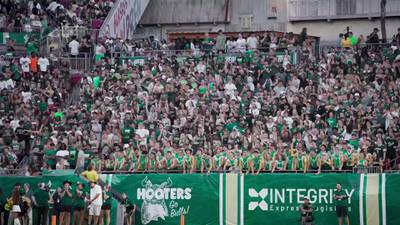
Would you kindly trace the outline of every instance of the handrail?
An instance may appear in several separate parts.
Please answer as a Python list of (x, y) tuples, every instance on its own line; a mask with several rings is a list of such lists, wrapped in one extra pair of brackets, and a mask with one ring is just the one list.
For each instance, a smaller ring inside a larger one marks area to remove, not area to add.
[[(102, 174), (183, 174), (183, 170), (167, 170), (147, 171), (139, 171), (141, 172), (135, 171), (124, 171), (118, 170), (120, 171), (102, 171)], [(321, 170), (321, 173), (353, 173), (353, 170), (340, 170), (342, 171), (334, 170), (336, 171), (328, 170)], [(303, 174), (303, 171), (299, 170), (294, 171), (290, 170), (285, 170), (287, 171), (276, 171), (273, 173), (278, 173)], [(211, 173), (222, 173), (239, 172), (236, 170), (231, 170), (233, 171), (227, 170), (228, 171), (218, 170), (212, 170)], [(317, 173), (319, 171), (315, 170), (309, 170), (308, 169), (307, 174), (313, 173)], [(271, 173), (271, 171), (260, 171), (260, 173)], [(200, 171), (195, 171), (193, 174), (200, 174)], [(207, 174), (207, 171), (204, 171), (203, 174)], [(187, 174), (191, 174), (192, 173), (185, 173)], [(242, 174), (246, 174), (245, 172)]]

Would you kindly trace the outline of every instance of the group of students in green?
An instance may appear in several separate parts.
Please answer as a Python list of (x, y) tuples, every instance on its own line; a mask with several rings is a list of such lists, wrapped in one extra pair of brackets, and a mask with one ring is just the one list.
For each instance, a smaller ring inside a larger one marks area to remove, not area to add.
[[(85, 224), (96, 225), (110, 225), (110, 216), (112, 205), (113, 197), (109, 186), (105, 186), (102, 193), (102, 197), (103, 203), (101, 207), (101, 212), (99, 217), (89, 215), (86, 222), (86, 212), (90, 205), (89, 185), (79, 182), (74, 184), (66, 179), (61, 186), (54, 190), (50, 189), (51, 187), (42, 182), (38, 184), (38, 188), (33, 191), (29, 191), (30, 195), (20, 188), (20, 183), (16, 183), (13, 190), (8, 198), (0, 190), (1, 208), (0, 214), (6, 213), (6, 216), (0, 218), (0, 224), (5, 225), (10, 224), (9, 220), (15, 225), (31, 224), (40, 225), (52, 224), (63, 225), (81, 225)], [(128, 225), (132, 224), (132, 215), (137, 208), (124, 192), (119, 200), (125, 208), (125, 220)], [(31, 216), (26, 215), (31, 210)], [(92, 180), (90, 185), (95, 184)]]
[(234, 145), (233, 149), (228, 149), (225, 147), (217, 146), (214, 151), (199, 148), (195, 151), (189, 146), (186, 148), (175, 148), (166, 143), (162, 151), (152, 151), (148, 152), (140, 147), (137, 149), (127, 144), (121, 149), (113, 153), (106, 159), (102, 159), (98, 156), (94, 156), (90, 161), (97, 171), (152, 172), (162, 171), (190, 173), (205, 173), (209, 174), (212, 172), (238, 170), (243, 173), (259, 174), (261, 172), (290, 171), (311, 172), (321, 173), (321, 171), (340, 171), (351, 170), (355, 167), (360, 168), (366, 168), (370, 166), (382, 166), (383, 160), (378, 160), (371, 154), (356, 150), (352, 145), (346, 142), (331, 146), (322, 145), (316, 149), (306, 149), (301, 142), (295, 142), (290, 146), (281, 143), (276, 146), (256, 146), (249, 150), (240, 149), (238, 145)]

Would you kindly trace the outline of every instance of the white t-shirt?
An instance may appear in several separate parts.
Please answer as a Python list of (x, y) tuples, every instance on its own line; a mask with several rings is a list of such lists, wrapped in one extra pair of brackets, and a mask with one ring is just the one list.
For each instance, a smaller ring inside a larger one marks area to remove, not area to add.
[(240, 49), (239, 50), (239, 51), (244, 52), (246, 49), (246, 40), (242, 38), (238, 39), (237, 38), (236, 44), (236, 48)]
[(73, 40), (69, 43), (68, 47), (69, 45), (71, 55), (77, 56), (78, 54), (79, 56), (79, 51), (80, 43), (78, 41), (74, 40)]
[(41, 72), (46, 72), (47, 70), (48, 65), (49, 67), (49, 61), (48, 59), (44, 57), (40, 57), (38, 60), (38, 62), (40, 69)]
[(96, 206), (102, 206), (103, 202), (102, 197), (102, 190), (100, 186), (96, 184), (93, 188), (90, 189), (90, 200), (93, 200), (97, 194), (99, 194), (99, 198), (98, 196), (97, 199), (92, 202), (91, 205)]
[(148, 136), (149, 136), (149, 131), (146, 129), (138, 129), (137, 131), (136, 129), (136, 133), (140, 138), (144, 138)]
[(32, 93), (28, 91), (29, 92), (21, 92), (21, 94), (23, 98), (23, 102), (26, 103), (30, 100), (31, 100), (32, 94)]
[(233, 95), (235, 90), (237, 89), (235, 85), (236, 84), (230, 83), (226, 83), (228, 84), (225, 84), (224, 88), (226, 96), (227, 95)]
[(257, 47), (258, 41), (256, 37), (248, 37), (247, 42), (247, 46), (252, 49), (258, 48)]
[(21, 67), (24, 73), (25, 72), (29, 72), (29, 68), (30, 70), (29, 66), (31, 62), (30, 58), (26, 57), (21, 57), (20, 60)]
[(59, 157), (64, 157), (69, 156), (69, 151), (65, 150), (59, 150), (58, 152), (57, 150), (56, 156)]
[(85, 159), (85, 155), (84, 151), (80, 150), (78, 150), (78, 154), (77, 158), (76, 165), (77, 168), (85, 166), (84, 165)]

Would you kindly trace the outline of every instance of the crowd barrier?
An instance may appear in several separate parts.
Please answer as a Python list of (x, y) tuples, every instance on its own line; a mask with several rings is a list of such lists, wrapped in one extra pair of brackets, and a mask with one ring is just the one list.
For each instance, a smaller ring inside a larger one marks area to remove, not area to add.
[[(300, 215), (299, 208), (305, 197), (309, 198), (314, 210), (315, 224), (333, 225), (337, 224), (335, 209), (334, 192), (337, 182), (341, 184), (348, 198), (344, 203), (348, 208), (351, 224), (358, 225), (389, 225), (400, 224), (400, 218), (396, 215), (400, 208), (400, 174), (277, 174), (243, 175), (235, 173), (224, 173), (218, 174), (214, 173), (208, 176), (199, 174), (145, 174), (127, 175), (105, 174), (100, 175), (100, 179), (119, 193), (126, 193), (130, 199), (138, 206), (135, 217), (137, 225), (157, 224), (170, 225), (180, 224), (183, 218), (184, 224), (197, 225), (270, 225), (277, 224), (288, 225), (299, 224)], [(0, 177), (0, 185), (5, 195), (9, 195), (15, 183), (29, 183), (33, 190), (39, 182), (44, 182), (50, 186), (50, 194), (66, 180), (73, 182), (87, 182), (80, 177), (65, 171), (63, 172), (53, 172), (42, 176), (32, 177), (4, 176)], [(112, 224), (121, 224), (117, 211), (121, 207), (113, 203), (112, 214)]]

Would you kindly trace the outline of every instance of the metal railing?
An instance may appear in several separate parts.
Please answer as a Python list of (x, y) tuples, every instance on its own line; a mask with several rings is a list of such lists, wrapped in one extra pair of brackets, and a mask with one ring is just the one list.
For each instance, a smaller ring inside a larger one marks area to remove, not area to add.
[(367, 166), (369, 167), (361, 166), (357, 166), (359, 167), (354, 167), (353, 169), (353, 173), (383, 173), (383, 168), (379, 166)]
[[(124, 171), (120, 170), (116, 171), (108, 171), (104, 170), (106, 171), (101, 171), (102, 174), (182, 174), (184, 170), (165, 170), (145, 171)], [(321, 173), (353, 173), (353, 170), (343, 170), (339, 171), (327, 170), (321, 170)], [(272, 172), (275, 173), (282, 173), (301, 174), (305, 173), (301, 170), (287, 170), (283, 171), (278, 171)], [(240, 173), (240, 171), (238, 170), (212, 170), (211, 173)], [(307, 173), (318, 173), (318, 171), (316, 170), (308, 170)], [(272, 173), (271, 171), (261, 171), (258, 173)], [(199, 171), (194, 171), (193, 174), (197, 174), (202, 173)], [(207, 174), (209, 172), (205, 170), (204, 169), (203, 174)], [(247, 174), (247, 172), (243, 172), (243, 174)], [(187, 172), (186, 172), (186, 174), (192, 174)], [(250, 171), (248, 174), (252, 174)]]
[(380, 51), (392, 51), (390, 47), (393, 45), (389, 42), (385, 43), (364, 43), (349, 47), (342, 47), (339, 43), (335, 42), (323, 42), (321, 43), (320, 43), (318, 47), (317, 46), (319, 56), (321, 57), (325, 56), (330, 52), (336, 51), (340, 51), (344, 52), (354, 50), (366, 48), (369, 50)]

